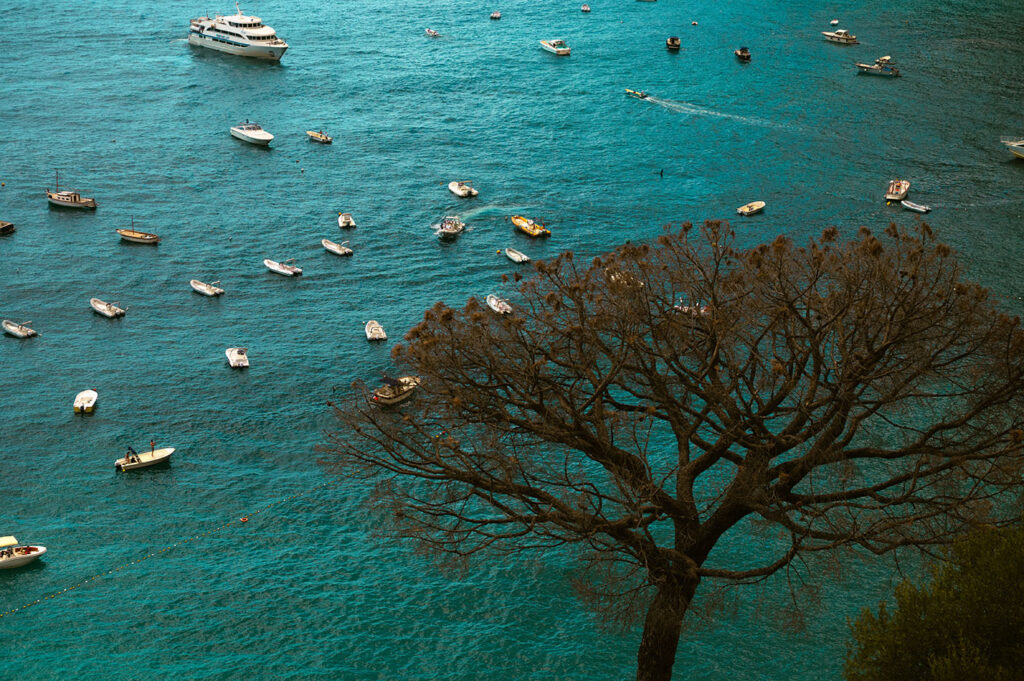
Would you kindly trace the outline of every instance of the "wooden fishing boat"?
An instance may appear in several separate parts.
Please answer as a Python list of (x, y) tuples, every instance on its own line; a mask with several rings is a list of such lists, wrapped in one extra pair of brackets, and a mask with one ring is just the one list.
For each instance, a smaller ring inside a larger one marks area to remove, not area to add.
[(326, 239), (322, 239), (321, 244), (327, 251), (340, 256), (349, 256), (353, 255), (353, 250), (347, 246), (348, 241), (341, 242), (340, 244)]
[(678, 51), (681, 46), (681, 39), (677, 36), (671, 36), (666, 39), (666, 45), (667, 49), (674, 51)]
[(27, 326), (33, 322), (27, 321), (19, 324), (5, 319), (0, 324), (4, 332), (12, 336), (19, 338), (26, 338), (38, 335), (36, 331)]
[(12, 223), (4, 221), (0, 221), (0, 235), (5, 235), (13, 233), (15, 230), (15, 225)]
[(296, 276), (302, 274), (302, 269), (297, 266), (288, 264), (294, 262), (295, 259), (289, 259), (283, 262), (279, 262), (269, 259), (264, 259), (263, 264), (270, 270), (275, 273), (285, 276)]
[(355, 228), (356, 224), (351, 214), (347, 213), (339, 213), (338, 224), (340, 228)]
[(507, 257), (511, 260), (516, 263), (525, 263), (530, 261), (529, 257), (523, 253), (513, 248), (506, 248), (504, 252)]
[(453, 181), (448, 184), (449, 190), (454, 194), (463, 198), (470, 197), (474, 197), (478, 195), (479, 191), (471, 186), (471, 181)]
[(908, 210), (919, 213), (926, 213), (930, 212), (931, 208), (925, 205), (915, 203), (908, 200), (903, 200), (900, 202), (902, 207)]
[(215, 297), (224, 294), (225, 290), (214, 285), (219, 283), (219, 280), (208, 284), (197, 280), (193, 279), (189, 282), (192, 289), (196, 292), (209, 297)]
[(310, 140), (319, 143), (327, 145), (332, 144), (333, 138), (320, 131), (315, 131), (307, 130), (306, 133)]
[(121, 308), (114, 304), (105, 302), (97, 298), (91, 298), (89, 302), (93, 310), (99, 314), (108, 318), (124, 317), (126, 313), (126, 309)]
[(97, 205), (94, 198), (83, 197), (76, 191), (68, 189), (63, 191), (59, 190), (59, 174), (55, 170), (55, 188), (52, 192), (47, 188), (46, 195), (50, 204), (59, 207), (83, 209), (96, 209)]
[(247, 348), (241, 347), (231, 347), (226, 349), (225, 354), (229, 364), (233, 368), (247, 368), (250, 366), (247, 354)]
[(376, 404), (388, 406), (394, 405), (404, 401), (413, 395), (414, 391), (421, 381), (419, 377), (413, 376), (404, 376), (397, 379), (384, 378), (384, 385), (374, 390), (372, 394), (372, 399)]
[(366, 324), (364, 329), (367, 339), (371, 341), (380, 340), (386, 340), (387, 336), (381, 324), (375, 320), (369, 320)]
[(98, 396), (97, 391), (89, 389), (80, 392), (76, 396), (73, 405), (73, 409), (75, 413), (93, 413)]
[(765, 208), (766, 204), (764, 201), (753, 201), (738, 208), (737, 213), (741, 215), (748, 216), (756, 214), (760, 212)]
[(17, 539), (12, 536), (0, 537), (0, 569), (11, 569), (21, 567), (36, 560), (47, 552), (46, 546), (37, 545), (19, 545)]
[(493, 294), (486, 295), (486, 302), (489, 308), (499, 314), (510, 314), (513, 310), (511, 304), (505, 299), (500, 298)]
[(910, 181), (895, 179), (890, 181), (884, 197), (887, 201), (901, 201), (905, 199), (909, 191), (910, 185)]
[(145, 452), (137, 453), (130, 449), (128, 453), (123, 457), (115, 460), (114, 464), (117, 471), (124, 471), (153, 466), (162, 463), (169, 462), (171, 456), (174, 452), (176, 448), (167, 448), (155, 449), (155, 446), (151, 451)]
[(139, 231), (134, 228), (133, 215), (131, 221), (131, 227), (128, 229), (116, 229), (115, 231), (120, 235), (122, 240), (133, 243), (148, 244), (158, 244), (160, 240), (159, 236), (155, 234)]
[(552, 233), (543, 225), (523, 216), (511, 216), (510, 220), (518, 230), (532, 237), (548, 237)]

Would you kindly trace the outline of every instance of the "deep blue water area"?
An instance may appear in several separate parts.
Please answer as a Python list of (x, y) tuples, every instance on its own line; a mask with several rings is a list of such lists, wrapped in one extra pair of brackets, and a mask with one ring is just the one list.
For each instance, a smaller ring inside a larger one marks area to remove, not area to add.
[[(571, 563), (561, 558), (502, 562), (453, 576), (406, 547), (380, 543), (359, 484), (329, 485), (315, 449), (333, 423), (325, 401), (390, 369), (389, 348), (439, 299), (453, 305), (511, 287), (500, 280), (516, 267), (495, 251), (511, 245), (540, 260), (570, 249), (588, 258), (626, 241), (652, 239), (667, 222), (731, 219), (743, 244), (787, 234), (801, 242), (834, 224), (846, 234), (919, 219), (881, 200), (889, 178), (910, 179), (912, 200), (935, 207), (927, 220), (1014, 314), (1024, 293), (1024, 167), (998, 143), (1003, 135), (1023, 135), (1024, 7), (1017, 0), (886, 3), (591, 1), (590, 15), (571, 2), (413, 0), (405, 4), (265, 0), (244, 3), (292, 45), (280, 65), (253, 61), (187, 46), (188, 18), (232, 6), (89, 0), (46, 6), (15, 0), (0, 5), (4, 37), (0, 98), (0, 219), (16, 223), (17, 233), (0, 239), (0, 318), (34, 322), (35, 340), (0, 339), (0, 532), (50, 547), (46, 558), (30, 568), (0, 575), (0, 613), (58, 595), (0, 619), (0, 676), (28, 665), (36, 679), (624, 679), (633, 674), (638, 631), (606, 632), (570, 589)], [(832, 578), (796, 631), (765, 611), (789, 592), (784, 579), (736, 595), (739, 605), (683, 636), (676, 677), (695, 680), (838, 679), (848, 616), (892, 592), (890, 569), (869, 561)], [(113, 459), (152, 440), (179, 448), (169, 468), (115, 475)], [(50, 209), (43, 194), (58, 168), (62, 182), (99, 201), (95, 214)], [(227, 129), (248, 117), (278, 136), (268, 151), (234, 140)], [(514, 212), (543, 218), (554, 234), (542, 243), (514, 233), (506, 218)], [(904, 76), (891, 80), (858, 75), (853, 63), (893, 54)], [(453, 244), (440, 244), (429, 225), (457, 212), (469, 229)], [(126, 245), (113, 232), (131, 221), (164, 239), (158, 247)], [(72, 415), (73, 395), (87, 387), (100, 391), (99, 407), (89, 418)], [(834, 16), (862, 42), (846, 48), (820, 39)], [(296, 258), (305, 275), (289, 280), (269, 273), (260, 261)], [(109, 321), (89, 311), (93, 295), (128, 308), (125, 318)], [(226, 368), (224, 348), (247, 346), (253, 366), (243, 373)], [(191, 278), (222, 281), (224, 297), (205, 299), (188, 289)], [(480, 197), (460, 201), (443, 186), (453, 179), (473, 179)], [(367, 319), (380, 319), (393, 340), (372, 346), (362, 333)], [(571, 44), (572, 56), (560, 59), (539, 49), (538, 40), (555, 36)], [(320, 248), (321, 238), (350, 241), (355, 256), (341, 259)], [(762, 216), (736, 219), (735, 207), (758, 198), (769, 204)], [(352, 212), (359, 227), (343, 235), (335, 223), (338, 211)], [(332, 147), (311, 144), (306, 129), (323, 129), (335, 137)], [(744, 555), (742, 536), (717, 554), (723, 561)], [(754, 61), (741, 65), (731, 53), (749, 45)], [(625, 97), (624, 87), (649, 91), (647, 102)], [(679, 54), (664, 49), (669, 34), (682, 37)]]

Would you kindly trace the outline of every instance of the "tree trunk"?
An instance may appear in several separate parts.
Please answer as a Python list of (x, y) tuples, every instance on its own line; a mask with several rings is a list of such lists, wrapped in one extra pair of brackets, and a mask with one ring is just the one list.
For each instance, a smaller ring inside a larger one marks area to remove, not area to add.
[(660, 585), (646, 616), (638, 656), (637, 681), (670, 681), (680, 634), (682, 621), (700, 580), (695, 577), (670, 576)]

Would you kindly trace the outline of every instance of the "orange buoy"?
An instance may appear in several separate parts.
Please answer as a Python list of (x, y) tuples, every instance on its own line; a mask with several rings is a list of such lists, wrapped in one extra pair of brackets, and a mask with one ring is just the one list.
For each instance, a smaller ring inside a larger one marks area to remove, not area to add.
[(244, 523), (248, 521), (248, 517), (246, 516), (244, 516), (240, 518), (240, 522), (242, 522)]

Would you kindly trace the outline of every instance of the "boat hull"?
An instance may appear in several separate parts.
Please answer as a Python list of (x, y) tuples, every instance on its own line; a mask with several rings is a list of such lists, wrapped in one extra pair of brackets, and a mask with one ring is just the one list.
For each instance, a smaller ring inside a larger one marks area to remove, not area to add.
[(507, 258), (518, 264), (529, 262), (530, 258), (518, 250), (510, 248), (505, 248), (505, 254)]
[(26, 338), (36, 336), (37, 332), (29, 327), (5, 320), (0, 324), (5, 334), (18, 338)]
[(87, 199), (77, 202), (73, 202), (59, 199), (48, 195), (48, 200), (49, 204), (57, 207), (73, 209), (95, 210), (97, 206), (94, 199)]
[(135, 231), (136, 230), (127, 230), (119, 229), (115, 230), (123, 241), (140, 244), (155, 245), (159, 243), (160, 237), (154, 234)]
[(1024, 147), (1007, 147), (1015, 157), (1019, 159), (1024, 159)]
[(233, 137), (247, 143), (257, 146), (268, 146), (275, 137), (267, 132), (265, 136), (254, 136), (236, 128), (231, 128), (230, 132)]
[(344, 245), (326, 239), (322, 239), (322, 247), (329, 252), (341, 256), (353, 256), (353, 250)]
[(572, 50), (568, 47), (560, 47), (552, 45), (546, 41), (540, 41), (540, 44), (543, 49), (557, 56), (569, 56)]
[(9, 558), (0, 559), (0, 569), (11, 569), (21, 567), (34, 561), (46, 553), (47, 549), (43, 546), (22, 546), (15, 549), (34, 549), (28, 553), (17, 554)]
[(198, 47), (203, 47), (225, 53), (240, 56), (271, 61), (279, 61), (289, 47), (287, 45), (265, 46), (247, 45), (225, 42), (221, 39), (216, 39), (212, 35), (191, 31), (188, 40), (189, 44)]
[(400, 386), (387, 386), (373, 390), (373, 400), (377, 405), (391, 406), (403, 402), (411, 397), (420, 382), (420, 378), (413, 376), (406, 376), (398, 379)]
[(98, 398), (98, 393), (93, 390), (87, 390), (79, 393), (74, 401), (73, 408), (75, 413), (92, 413), (95, 408), (96, 402)]
[(250, 364), (247, 355), (247, 350), (244, 348), (228, 348), (225, 352), (229, 365), (233, 368), (248, 368)]
[(920, 213), (926, 213), (930, 212), (931, 208), (923, 205), (914, 203), (906, 200), (903, 200), (900, 202), (902, 207), (913, 212)]
[(113, 318), (122, 317), (126, 314), (126, 310), (100, 300), (96, 298), (92, 298), (90, 301), (90, 305), (95, 312), (107, 318)]
[(367, 339), (371, 341), (380, 340), (387, 340), (387, 336), (382, 326), (374, 320), (370, 320), (366, 325), (364, 329)]
[(215, 286), (196, 280), (190, 280), (190, 285), (193, 290), (198, 293), (205, 296), (212, 297), (221, 296), (224, 292), (224, 290)]
[(762, 212), (766, 205), (764, 201), (754, 201), (738, 208), (736, 212), (740, 215), (749, 216)]
[(456, 195), (464, 198), (477, 196), (479, 191), (465, 183), (461, 183), (454, 181), (449, 183), (448, 187), (451, 192)]
[(303, 274), (301, 268), (286, 265), (266, 258), (263, 262), (266, 267), (273, 272), (285, 276), (295, 276)]

